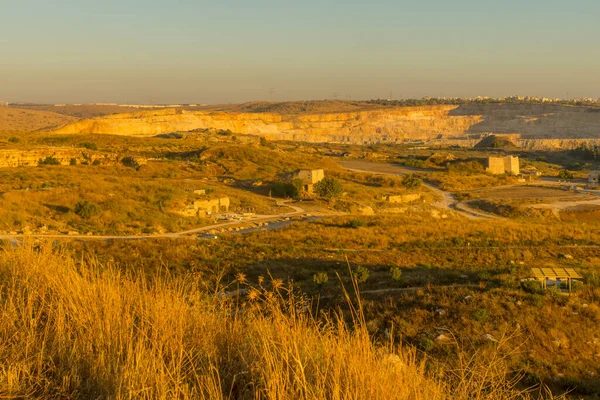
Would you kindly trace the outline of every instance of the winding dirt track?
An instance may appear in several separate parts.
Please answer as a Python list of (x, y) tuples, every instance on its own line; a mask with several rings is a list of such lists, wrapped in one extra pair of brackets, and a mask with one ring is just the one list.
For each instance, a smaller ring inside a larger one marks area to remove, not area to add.
[[(431, 184), (425, 182), (422, 184), (442, 199), (431, 204), (437, 208), (455, 211), (469, 219), (502, 219), (504, 218), (481, 212), (468, 207), (465, 203), (461, 203), (457, 201), (452, 193), (446, 192)], [(345, 169), (357, 172), (362, 172), (385, 175), (399, 176), (421, 171), (428, 171), (421, 169), (415, 169), (393, 164), (378, 163), (363, 161), (340, 161), (339, 164)]]

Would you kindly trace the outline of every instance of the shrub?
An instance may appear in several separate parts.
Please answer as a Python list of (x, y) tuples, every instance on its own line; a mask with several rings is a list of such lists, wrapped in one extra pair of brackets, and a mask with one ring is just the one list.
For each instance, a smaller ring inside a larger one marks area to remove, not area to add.
[(473, 312), (473, 317), (476, 321), (481, 322), (483, 323), (488, 321), (490, 317), (486, 309), (478, 309)]
[(96, 166), (101, 165), (101, 161), (98, 159), (97, 159), (93, 161), (92, 164), (92, 165)]
[(402, 269), (399, 267), (395, 266), (390, 269), (391, 276), (393, 280), (398, 282), (399, 281), (402, 279)]
[(363, 283), (367, 281), (369, 277), (369, 271), (366, 267), (360, 266), (358, 266), (354, 269), (353, 274), (353, 278), (359, 283)]
[(132, 157), (128, 156), (129, 157), (126, 157), (121, 160), (122, 164), (126, 166), (131, 168), (135, 168), (136, 170), (140, 168), (140, 165), (136, 159)]
[(422, 350), (426, 352), (432, 350), (435, 344), (432, 339), (426, 338), (420, 342), (419, 346)]
[(9, 143), (19, 143), (20, 140), (18, 138), (14, 137), (10, 137), (8, 140)]
[(75, 158), (71, 158), (70, 161), (70, 165), (73, 166), (77, 165), (77, 160)]
[(264, 137), (260, 137), (260, 145), (264, 147), (271, 148), (269, 149), (273, 149), (276, 147), (271, 143)]
[(323, 198), (332, 199), (340, 197), (342, 193), (343, 189), (341, 183), (337, 179), (330, 177), (326, 177), (316, 184), (314, 188), (316, 194)]
[(313, 280), (316, 285), (320, 288), (324, 286), (328, 281), (328, 276), (326, 272), (320, 272), (313, 275)]
[(277, 182), (279, 183), (274, 183), (271, 187), (270, 191), (272, 196), (286, 198), (290, 197), (294, 198), (298, 197), (299, 193), (298, 187), (291, 183), (287, 183)]
[(76, 203), (74, 209), (74, 213), (85, 219), (88, 219), (101, 213), (101, 207), (95, 203), (91, 203), (87, 201), (81, 201)]
[(79, 147), (84, 148), (91, 150), (97, 150), (98, 148), (96, 144), (92, 142), (84, 142), (79, 144)]
[(47, 156), (47, 157), (38, 161), (38, 165), (42, 166), (43, 165), (60, 165), (60, 164), (59, 160), (52, 156)]
[(366, 223), (364, 221), (356, 219), (349, 221), (349, 226), (356, 229), (360, 227), (362, 227), (366, 226)]
[(573, 179), (573, 174), (569, 171), (565, 169), (559, 171), (558, 176), (561, 179), (568, 180)]
[(418, 188), (422, 185), (423, 181), (420, 178), (413, 174), (406, 174), (402, 179), (402, 185), (409, 189), (414, 189)]
[(521, 282), (521, 285), (524, 291), (525, 291), (532, 294), (543, 294), (544, 292), (541, 282), (537, 281), (523, 281), (525, 282)]

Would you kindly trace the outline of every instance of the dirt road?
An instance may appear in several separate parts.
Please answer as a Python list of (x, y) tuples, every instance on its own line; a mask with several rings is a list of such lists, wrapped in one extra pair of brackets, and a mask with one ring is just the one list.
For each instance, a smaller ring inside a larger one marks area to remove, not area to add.
[[(162, 238), (168, 238), (175, 239), (188, 238), (196, 234), (224, 228), (245, 223), (260, 222), (269, 222), (298, 216), (304, 214), (305, 210), (287, 201), (279, 201), (278, 205), (291, 208), (293, 211), (287, 213), (275, 215), (259, 215), (251, 217), (242, 221), (238, 220), (219, 223), (179, 232), (150, 235), (126, 235), (122, 236), (114, 235), (70, 235), (60, 234), (10, 235), (0, 235), (0, 240), (9, 240), (12, 244), (25, 237), (48, 239), (62, 239), (83, 240), (87, 241), (94, 240), (102, 240), (106, 241), (115, 240), (144, 240)], [(251, 232), (254, 228), (247, 228), (243, 232)], [(312, 218), (308, 216), (304, 218)]]
[[(433, 192), (440, 199), (431, 205), (441, 209), (453, 210), (469, 219), (503, 219), (500, 217), (485, 213), (472, 209), (465, 204), (457, 201), (452, 193), (444, 191), (433, 185), (424, 182), (423, 185)], [(378, 163), (363, 161), (347, 160), (349, 161), (340, 161), (339, 164), (345, 169), (357, 172), (364, 172), (376, 174), (399, 176), (414, 173), (420, 171), (429, 171), (406, 167), (394, 164)]]

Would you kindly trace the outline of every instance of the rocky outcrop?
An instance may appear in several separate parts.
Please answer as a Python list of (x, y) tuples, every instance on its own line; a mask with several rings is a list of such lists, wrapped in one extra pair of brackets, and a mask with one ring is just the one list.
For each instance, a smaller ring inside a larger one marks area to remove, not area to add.
[(261, 135), (272, 140), (287, 140), (313, 142), (331, 142), (361, 144), (370, 143), (398, 143), (410, 141), (421, 141), (477, 138), (488, 133), (520, 135), (522, 139), (533, 138), (600, 138), (600, 110), (595, 108), (540, 104), (513, 105), (509, 104), (400, 107), (348, 112), (308, 114), (246, 113), (173, 110), (149, 111), (137, 113), (122, 114), (74, 122), (55, 131), (64, 134), (85, 133), (148, 136), (173, 132), (206, 129), (229, 130), (236, 133)]

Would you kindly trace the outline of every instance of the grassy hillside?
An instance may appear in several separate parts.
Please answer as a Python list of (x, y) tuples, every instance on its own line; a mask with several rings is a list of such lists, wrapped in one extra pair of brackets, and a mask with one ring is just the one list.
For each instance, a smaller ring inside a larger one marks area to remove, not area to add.
[[(350, 325), (334, 317), (315, 320), (307, 311), (302, 298), (293, 296), (281, 281), (271, 280), (249, 289), (247, 297), (213, 297), (196, 276), (175, 277), (162, 273), (150, 278), (120, 272), (112, 265), (102, 265), (89, 258), (74, 260), (67, 255), (53, 252), (47, 246), (27, 247), (0, 252), (0, 398), (37, 398), (86, 399), (90, 398), (189, 399), (193, 398), (346, 399), (503, 399), (522, 397), (506, 380), (501, 361), (486, 365), (471, 363), (458, 370), (436, 366), (416, 357), (414, 350), (389, 343), (376, 345), (369, 337), (359, 308), (355, 309), (354, 322)], [(244, 285), (244, 278), (240, 276), (237, 284)]]
[(77, 120), (77, 118), (65, 115), (58, 114), (53, 112), (21, 109), (9, 107), (0, 107), (0, 132), (30, 132), (42, 129), (57, 127)]

